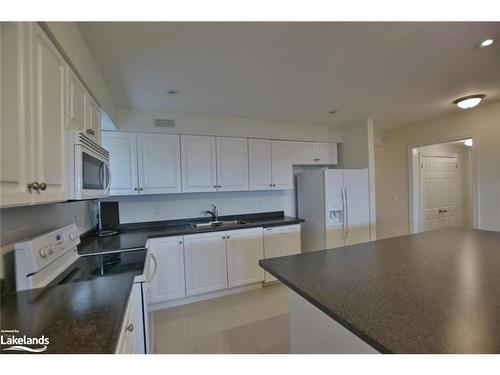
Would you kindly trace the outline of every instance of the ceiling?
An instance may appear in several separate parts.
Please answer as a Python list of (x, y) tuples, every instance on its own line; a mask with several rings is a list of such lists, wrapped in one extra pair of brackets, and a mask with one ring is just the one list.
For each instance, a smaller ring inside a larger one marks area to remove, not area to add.
[[(500, 100), (500, 23), (209, 23), (124, 23), (77, 23), (118, 107), (158, 111), (176, 111), (324, 125), (340, 125), (360, 119), (373, 118), (378, 127), (387, 128), (459, 111), (451, 102), (455, 99), (468, 94), (483, 93), (487, 95), (484, 103)], [(488, 48), (478, 48), (478, 43), (489, 37), (498, 38), (497, 42)], [(178, 90), (178, 95), (166, 95), (168, 89)], [(328, 113), (332, 110), (338, 110), (334, 116)]]

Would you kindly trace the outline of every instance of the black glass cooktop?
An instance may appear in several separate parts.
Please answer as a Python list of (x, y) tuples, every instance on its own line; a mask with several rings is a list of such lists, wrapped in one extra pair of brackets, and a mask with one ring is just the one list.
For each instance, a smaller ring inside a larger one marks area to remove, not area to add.
[(57, 279), (56, 284), (62, 284), (93, 280), (100, 277), (106, 277), (118, 274), (127, 273), (132, 273), (138, 275), (142, 274), (146, 255), (146, 250), (131, 251), (81, 257), (74, 263)]

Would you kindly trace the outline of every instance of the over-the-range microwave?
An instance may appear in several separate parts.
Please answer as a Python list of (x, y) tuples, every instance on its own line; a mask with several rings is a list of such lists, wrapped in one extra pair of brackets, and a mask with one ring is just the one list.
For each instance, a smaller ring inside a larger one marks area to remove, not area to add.
[(109, 162), (109, 152), (93, 141), (81, 132), (72, 130), (68, 132), (68, 140), (67, 144), (68, 150), (68, 200), (79, 200), (101, 198), (109, 196), (111, 180), (111, 174)]

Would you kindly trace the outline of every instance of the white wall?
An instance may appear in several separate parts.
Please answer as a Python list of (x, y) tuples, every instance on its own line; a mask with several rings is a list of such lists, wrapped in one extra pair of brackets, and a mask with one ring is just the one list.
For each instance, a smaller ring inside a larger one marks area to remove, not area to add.
[(478, 177), (478, 204), (479, 216), (478, 228), (483, 229), (500, 231), (500, 148), (499, 144), (500, 134), (500, 102), (498, 102), (434, 119), (425, 121), (394, 129), (386, 133), (386, 144), (375, 146), (375, 156), (377, 215), (377, 234), (378, 238), (390, 237), (409, 233), (409, 169), (408, 154), (410, 145), (417, 146), (433, 144), (470, 137), (474, 138), (477, 159), (474, 163)]
[(90, 217), (93, 216), (94, 202), (80, 201), (82, 202), (75, 202), (8, 208), (0, 209), (0, 247), (1, 251), (0, 262), (0, 278), (4, 276), (3, 261), (3, 255), (13, 250), (14, 243), (32, 236), (53, 230), (66, 225), (76, 222), (80, 233), (86, 232), (93, 227)]
[(227, 215), (258, 212), (279, 211), (285, 211), (285, 215), (295, 216), (295, 204), (293, 191), (286, 191), (237, 192), (205, 193), (189, 193), (181, 194), (113, 197), (106, 200), (119, 201), (120, 223), (126, 223), (148, 221), (157, 221), (199, 217), (203, 216), (200, 212), (210, 209), (210, 204), (215, 204), (219, 211), (219, 215)]
[(63, 50), (73, 66), (74, 66), (83, 80), (104, 110), (115, 124), (118, 119), (117, 114), (117, 109), (108, 89), (100, 73), (88, 47), (75, 22), (43, 22)]
[[(342, 141), (342, 130), (324, 126), (256, 120), (251, 119), (190, 114), (174, 112), (147, 112), (136, 110), (120, 109), (118, 115), (119, 119), (117, 125), (118, 129), (124, 131), (157, 132), (192, 134), (263, 138), (318, 141), (327, 141), (338, 142)], [(156, 118), (172, 119), (176, 121), (176, 128), (172, 129), (156, 128), (153, 123)]]

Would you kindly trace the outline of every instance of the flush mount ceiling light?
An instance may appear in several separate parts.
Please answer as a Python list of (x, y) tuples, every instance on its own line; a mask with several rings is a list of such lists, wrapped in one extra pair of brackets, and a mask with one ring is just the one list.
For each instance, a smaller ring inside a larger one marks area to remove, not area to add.
[(452, 103), (456, 104), (459, 107), (463, 109), (473, 108), (474, 107), (478, 105), (485, 96), (486, 95), (480, 94), (476, 95), (473, 95), (467, 96), (457, 99)]
[(178, 90), (172, 89), (170, 89), (166, 91), (167, 94), (172, 95), (176, 95), (178, 94)]
[(464, 145), (470, 147), (474, 146), (473, 145), (473, 140), (471, 139), (467, 139), (463, 141)]
[(492, 39), (487, 39), (485, 40), (480, 43), (480, 47), (483, 48), (487, 47), (493, 44), (494, 42), (494, 40)]

